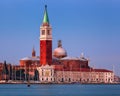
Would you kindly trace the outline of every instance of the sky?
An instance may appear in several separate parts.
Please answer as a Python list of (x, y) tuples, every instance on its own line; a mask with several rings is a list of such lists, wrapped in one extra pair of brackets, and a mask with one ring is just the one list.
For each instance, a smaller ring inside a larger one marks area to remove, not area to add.
[(46, 5), (47, 3), (48, 12), (50, 23), (52, 27), (53, 43), (53, 51), (57, 46), (57, 41), (62, 39), (62, 43), (63, 47), (67, 52), (68, 56), (73, 57), (80, 57), (81, 53), (84, 53), (84, 56), (90, 60), (89, 65), (96, 68), (102, 68), (110, 70), (114, 70), (115, 74), (120, 76), (120, 20), (120, 0), (0, 0), (0, 62), (4, 62), (5, 59), (8, 63), (16, 64), (19, 65), (19, 61), (20, 59), (31, 55), (32, 48), (34, 47), (38, 56), (39, 56), (39, 35), (40, 29), (39, 29), (42, 23), (45, 3)]

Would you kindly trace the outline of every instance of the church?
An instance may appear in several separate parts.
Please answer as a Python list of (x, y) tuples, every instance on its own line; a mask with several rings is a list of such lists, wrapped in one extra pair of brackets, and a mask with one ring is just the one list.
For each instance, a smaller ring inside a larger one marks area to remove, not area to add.
[(42, 24), (40, 27), (40, 56), (36, 56), (36, 53), (34, 48), (33, 47), (32, 53), (32, 57), (27, 57), (20, 59), (20, 66), (23, 67), (27, 68), (26, 72), (28, 72), (31, 76), (31, 78), (34, 74), (34, 70), (37, 70), (39, 74), (39, 82), (42, 83), (113, 83), (114, 81), (114, 75), (113, 71), (104, 69), (96, 69), (89, 66), (89, 59), (85, 58), (83, 52), (80, 57), (71, 57), (67, 55), (67, 51), (63, 48), (62, 41), (60, 40), (59, 39), (57, 48), (52, 51), (52, 28), (49, 22), (49, 19), (47, 9), (47, 5), (45, 5), (44, 15)]

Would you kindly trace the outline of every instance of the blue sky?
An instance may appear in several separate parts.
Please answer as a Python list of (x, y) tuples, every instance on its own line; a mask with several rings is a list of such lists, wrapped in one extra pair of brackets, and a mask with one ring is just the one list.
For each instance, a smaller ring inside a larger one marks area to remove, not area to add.
[(83, 52), (86, 57), (90, 58), (90, 66), (93, 66), (97, 68), (104, 68), (112, 70), (112, 66), (114, 65), (115, 74), (120, 75), (120, 20), (120, 1), (118, 0), (56, 0), (4, 0), (0, 0), (0, 62), (6, 61), (11, 63), (18, 64), (20, 59), (27, 56), (31, 56), (31, 52), (34, 45), (37, 55), (39, 55), (39, 28), (42, 22), (44, 10), (44, 5), (47, 4), (48, 6), (48, 13), (50, 21), (53, 31), (53, 48), (54, 50), (57, 46), (57, 42), (60, 38), (62, 40), (63, 46), (67, 51), (68, 55), (74, 57), (79, 57), (82, 52)]

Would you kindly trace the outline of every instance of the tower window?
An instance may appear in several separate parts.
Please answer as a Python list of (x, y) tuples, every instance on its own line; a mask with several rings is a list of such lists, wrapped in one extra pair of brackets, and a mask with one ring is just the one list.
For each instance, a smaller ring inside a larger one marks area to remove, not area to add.
[(47, 34), (50, 35), (50, 30), (47, 30)]
[(42, 35), (45, 35), (45, 30), (42, 30)]

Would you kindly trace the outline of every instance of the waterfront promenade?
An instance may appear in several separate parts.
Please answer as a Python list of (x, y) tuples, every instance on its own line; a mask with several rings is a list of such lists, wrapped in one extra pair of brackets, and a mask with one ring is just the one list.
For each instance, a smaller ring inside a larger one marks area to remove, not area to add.
[[(33, 80), (29, 81), (30, 85), (31, 84), (114, 84), (112, 85), (117, 84), (118, 84), (119, 86), (120, 82), (107, 83), (103, 83), (99, 82), (101, 83), (95, 82), (68, 82), (70, 83), (66, 82), (54, 82), (50, 83), (52, 82), (48, 83), (50, 82), (46, 82), (34, 81)], [(21, 81), (17, 80), (15, 81), (11, 80), (5, 81), (6, 80), (2, 80), (1, 79), (0, 84), (28, 84), (28, 82), (28, 81)]]

